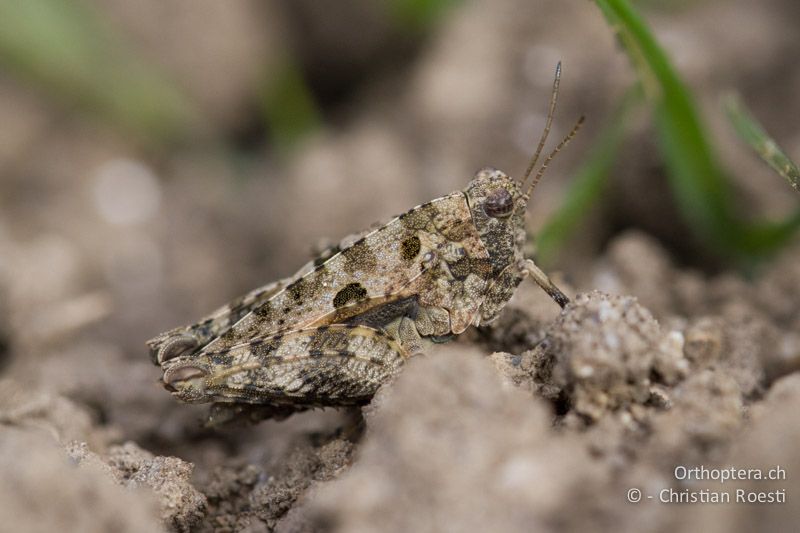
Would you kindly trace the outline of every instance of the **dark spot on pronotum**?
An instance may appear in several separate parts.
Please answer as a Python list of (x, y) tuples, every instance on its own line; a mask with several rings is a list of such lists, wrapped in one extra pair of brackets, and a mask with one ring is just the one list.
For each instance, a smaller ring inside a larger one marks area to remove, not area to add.
[(419, 253), (421, 249), (421, 243), (419, 237), (414, 235), (404, 240), (401, 244), (401, 257), (407, 261), (411, 261), (416, 258)]
[(333, 302), (334, 308), (339, 308), (349, 303), (364, 299), (367, 295), (367, 290), (358, 283), (349, 283), (335, 295)]

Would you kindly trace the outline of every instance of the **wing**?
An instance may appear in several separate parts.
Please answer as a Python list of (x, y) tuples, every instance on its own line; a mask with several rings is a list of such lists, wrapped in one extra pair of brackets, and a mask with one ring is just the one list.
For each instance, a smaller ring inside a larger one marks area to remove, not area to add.
[(233, 325), (288, 285), (305, 275), (340, 251), (359, 239), (370, 231), (347, 236), (337, 244), (321, 251), (316, 258), (308, 262), (292, 276), (268, 284), (251, 291), (221, 307), (194, 324), (178, 327), (161, 334), (146, 343), (150, 350), (151, 358), (155, 364), (181, 355), (199, 351), (218, 337), (226, 333)]
[(199, 321), (193, 324), (172, 329), (153, 338), (146, 343), (150, 350), (151, 359), (157, 364), (175, 357), (201, 349), (218, 337), (228, 331), (236, 322), (269, 299), (296, 279), (297, 275), (292, 277), (273, 282), (254, 290), (239, 298), (219, 308)]
[(436, 266), (439, 252), (450, 242), (460, 242), (467, 238), (473, 245), (472, 256), (488, 257), (473, 226), (466, 198), (462, 192), (457, 192), (416, 207), (366, 235), (294, 281), (245, 316), (224, 334), (208, 345), (210, 351), (226, 349), (255, 338), (324, 323), (334, 324), (343, 321), (341, 308), (349, 308), (343, 313), (350, 316), (361, 314), (369, 305), (378, 305), (407, 296), (417, 290), (415, 280)]
[(191, 402), (228, 402), (282, 406), (340, 406), (361, 403), (372, 397), (380, 385), (391, 379), (399, 370), (407, 356), (397, 341), (382, 331), (362, 325), (335, 325), (303, 329), (261, 338), (218, 351), (206, 351), (169, 362), (163, 379), (179, 398)]

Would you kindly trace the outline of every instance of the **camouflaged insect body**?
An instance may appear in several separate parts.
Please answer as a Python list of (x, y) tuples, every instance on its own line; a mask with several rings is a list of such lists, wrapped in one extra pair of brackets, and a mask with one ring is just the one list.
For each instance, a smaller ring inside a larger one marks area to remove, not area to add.
[(165, 332), (148, 343), (153, 358), (163, 369), (165, 386), (182, 401), (305, 406), (362, 404), (398, 372), (406, 358), (420, 352), (428, 341), (440, 341), (496, 318), (526, 274), (523, 253), (525, 200), (516, 182), (498, 170), (486, 169), (479, 172), (467, 188), (416, 207), (299, 271), (296, 275), (258, 289), (194, 325)]

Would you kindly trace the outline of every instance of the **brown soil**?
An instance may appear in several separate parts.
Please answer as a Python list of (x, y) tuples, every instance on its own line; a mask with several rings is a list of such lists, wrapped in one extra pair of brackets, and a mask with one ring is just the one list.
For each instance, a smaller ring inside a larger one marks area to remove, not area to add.
[[(729, 483), (724, 489), (799, 490), (790, 473), (800, 467), (794, 409), (800, 409), (800, 338), (786, 323), (800, 312), (799, 295), (783, 293), (793, 310), (767, 296), (800, 285), (799, 248), (789, 252), (752, 285), (730, 275), (709, 279), (672, 267), (653, 240), (635, 232), (619, 238), (593, 274), (626, 295), (637, 287), (644, 299), (661, 281), (650, 276), (652, 266), (675, 287), (671, 298), (659, 307), (659, 321), (636, 297), (581, 292), (562, 313), (536, 287), (524, 285), (499, 323), (411, 361), (395, 383), (384, 387), (362, 415), (326, 411), (297, 415), (285, 421), (215, 433), (200, 429), (198, 414), (187, 407), (140, 413), (154, 428), (140, 437), (146, 446), (175, 456), (155, 455), (133, 441), (113, 445), (134, 430), (106, 424), (96, 412), (123, 408), (124, 388), (87, 383), (79, 401), (67, 399), (78, 392), (47, 392), (53, 378), (25, 388), (6, 378), (2, 383), (2, 480), (3, 508), (29, 510), (0, 518), (22, 532), (58, 524), (77, 531), (146, 530), (160, 523), (174, 531), (318, 531), (370, 531), (378, 524), (386, 531), (582, 530), (589, 527), (643, 531), (686, 530), (748, 531), (768, 519), (771, 531), (790, 530), (798, 517), (796, 506), (695, 505), (675, 514), (673, 505), (626, 502), (626, 490), (635, 487), (656, 495), (661, 489), (718, 488), (712, 480), (696, 486), (674, 479), (675, 466), (770, 468), (779, 464), (790, 474), (786, 481)], [(77, 367), (58, 372), (67, 383), (93, 369)], [(615, 262), (635, 253), (647, 271)], [(91, 396), (109, 405), (91, 410)], [(91, 508), (92, 519), (74, 509)]]

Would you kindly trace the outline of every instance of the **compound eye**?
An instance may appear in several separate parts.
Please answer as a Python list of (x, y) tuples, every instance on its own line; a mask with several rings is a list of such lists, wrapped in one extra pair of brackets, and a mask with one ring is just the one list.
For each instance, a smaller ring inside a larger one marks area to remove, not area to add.
[(499, 188), (490, 192), (489, 193), (485, 201), (483, 209), (487, 216), (494, 218), (503, 218), (509, 216), (513, 210), (513, 199), (511, 193), (504, 188)]

